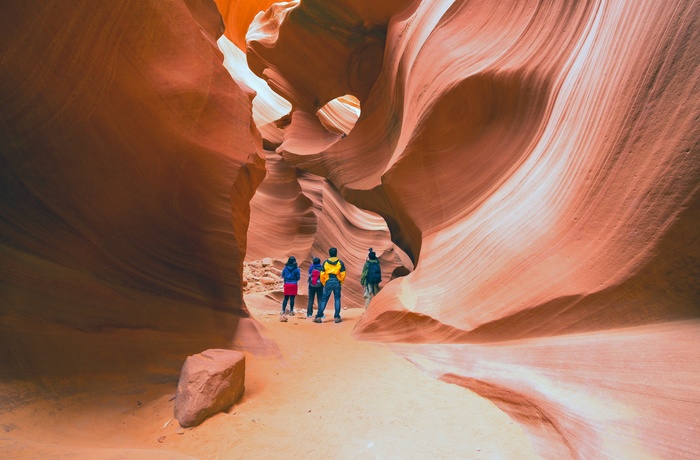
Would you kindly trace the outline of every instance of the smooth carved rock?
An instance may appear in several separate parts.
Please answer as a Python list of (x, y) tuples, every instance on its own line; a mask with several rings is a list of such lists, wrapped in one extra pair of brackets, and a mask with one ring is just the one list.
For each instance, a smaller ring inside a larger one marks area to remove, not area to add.
[[(275, 261), (285, 261), (289, 255), (295, 255), (302, 270), (301, 295), (306, 293), (306, 278), (311, 258), (318, 257), (323, 260), (328, 257), (328, 248), (335, 246), (346, 266), (349, 282), (343, 285), (343, 306), (358, 307), (363, 306), (362, 287), (358, 282), (367, 254), (367, 248), (374, 247), (381, 260), (386, 283), (398, 266), (405, 275), (414, 265), (400, 248), (392, 242), (387, 224), (379, 215), (359, 208), (348, 202), (327, 180), (310, 173), (301, 173), (274, 153), (267, 153), (266, 166), (268, 173), (251, 201), (251, 216), (246, 257), (251, 267), (261, 265), (259, 259), (271, 254)], [(279, 277), (281, 270), (274, 267), (265, 268)], [(294, 238), (289, 238), (289, 234), (295, 234)]]
[[(230, 79), (214, 40), (222, 31), (220, 17), (213, 2), (174, 0), (166, 5), (156, 0), (107, 3), (44, 1), (38, 4), (9, 0), (0, 16), (0, 76), (5, 85), (0, 90), (0, 268), (3, 319), (0, 323), (0, 348), (15, 350), (0, 356), (0, 377), (12, 379), (47, 375), (85, 380), (87, 375), (140, 372), (164, 360), (159, 354), (186, 356), (206, 348), (226, 347), (242, 329), (239, 323), (248, 316), (242, 297), (240, 264), (245, 255), (250, 200), (265, 174), (260, 135), (252, 126), (250, 94)], [(50, 18), (48, 27), (35, 27), (39, 18)]]
[[(700, 12), (697, 2), (579, 2), (557, 1), (472, 2), (448, 0), (393, 2), (303, 0), (300, 4), (282, 3), (283, 14), (258, 15), (249, 30), (247, 46), (250, 68), (290, 101), (293, 108), (277, 151), (287, 163), (330, 180), (347, 202), (385, 217), (393, 239), (417, 264), (413, 273), (387, 284), (352, 332), (359, 338), (382, 341), (424, 343), (419, 347), (401, 346), (407, 357), (438, 376), (492, 398), (530, 431), (545, 458), (651, 457), (656, 458), (697, 457), (700, 362), (699, 286), (700, 272), (700, 150), (700, 89), (698, 85)], [(328, 130), (315, 114), (328, 101), (348, 93), (359, 99), (362, 114), (347, 138)], [(324, 241), (343, 240), (343, 228), (324, 235)]]
[[(250, 88), (231, 82), (214, 41), (221, 28), (210, 1), (75, 2), (10, 0), (0, 17), (0, 169), (0, 248), (3, 309), (0, 336), (2, 378), (84, 377), (102, 372), (135, 372), (171, 356), (227, 344), (245, 334), (240, 268), (246, 251), (283, 257), (299, 247), (323, 258), (328, 247), (336, 244), (351, 270), (363, 260), (367, 240), (391, 238), (417, 264), (413, 273), (387, 284), (353, 331), (359, 338), (404, 342), (399, 351), (434, 375), (493, 399), (529, 430), (545, 458), (692, 458), (700, 456), (697, 444), (700, 377), (698, 308), (700, 271), (699, 124), (700, 13), (697, 1), (519, 1), (307, 0), (280, 4), (251, 20), (272, 1), (217, 0), (233, 44), (247, 49), (250, 66), (290, 100), (293, 112), (259, 131), (252, 125)], [(348, 93), (358, 98), (362, 114), (347, 137), (328, 130), (315, 114), (325, 103)], [(286, 161), (285, 183), (267, 183), (258, 204), (250, 199), (264, 175), (260, 132)], [(260, 212), (269, 203), (287, 211), (294, 243), (279, 243), (274, 223)], [(386, 226), (366, 231), (376, 214), (386, 219)], [(249, 212), (259, 233), (247, 243)], [(266, 121), (280, 112), (265, 109)]]
[(201, 424), (205, 419), (230, 407), (243, 396), (245, 377), (245, 355), (238, 351), (219, 349), (212, 349), (195, 355), (189, 356), (184, 363), (179, 379), (175, 401), (174, 414), (182, 427), (191, 427)]

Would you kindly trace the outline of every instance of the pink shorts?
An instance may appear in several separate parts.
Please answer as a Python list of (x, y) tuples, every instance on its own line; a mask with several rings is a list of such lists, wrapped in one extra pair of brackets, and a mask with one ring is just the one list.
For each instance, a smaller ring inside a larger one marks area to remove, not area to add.
[(284, 287), (283, 294), (286, 295), (297, 295), (298, 288), (298, 284), (292, 283), (284, 283)]

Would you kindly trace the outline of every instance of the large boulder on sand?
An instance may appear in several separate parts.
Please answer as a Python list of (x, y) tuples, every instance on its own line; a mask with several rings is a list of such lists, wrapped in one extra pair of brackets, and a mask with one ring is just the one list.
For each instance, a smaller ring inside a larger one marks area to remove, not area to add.
[(245, 356), (242, 352), (222, 349), (211, 349), (187, 358), (182, 368), (176, 394), (174, 412), (175, 417), (183, 427), (190, 427), (199, 425), (207, 418), (232, 406), (242, 395), (244, 391), (245, 363)]

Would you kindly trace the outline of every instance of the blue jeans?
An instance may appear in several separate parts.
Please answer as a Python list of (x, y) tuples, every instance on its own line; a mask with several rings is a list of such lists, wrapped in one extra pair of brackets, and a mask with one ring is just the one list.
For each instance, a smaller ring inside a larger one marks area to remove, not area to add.
[(309, 285), (308, 291), (309, 291), (308, 295), (307, 316), (312, 316), (313, 312), (314, 296), (316, 297), (317, 301), (317, 305), (320, 307), (323, 290), (323, 286), (315, 287)]
[(340, 318), (341, 302), (341, 285), (337, 278), (329, 278), (326, 282), (324, 289), (323, 294), (316, 317), (317, 318), (322, 318), (327, 303), (332, 292), (334, 295), (335, 307), (335, 311), (334, 318)]

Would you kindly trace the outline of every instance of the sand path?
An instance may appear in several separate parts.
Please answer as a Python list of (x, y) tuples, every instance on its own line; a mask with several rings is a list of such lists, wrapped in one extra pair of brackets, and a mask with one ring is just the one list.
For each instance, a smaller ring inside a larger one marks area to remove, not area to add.
[(247, 296), (248, 307), (261, 324), (265, 334), (279, 345), (281, 357), (263, 357), (247, 354), (246, 392), (242, 400), (227, 412), (214, 416), (195, 429), (182, 429), (172, 417), (175, 384), (126, 385), (107, 394), (85, 394), (49, 401), (38, 401), (0, 414), (0, 458), (121, 458), (287, 459), (320, 458), (349, 459), (519, 459), (538, 458), (522, 429), (489, 401), (459, 387), (434, 380), (384, 346), (351, 339), (350, 332), (363, 311), (356, 309), (343, 311), (344, 321), (337, 325), (328, 317), (325, 323), (317, 324), (301, 315), (290, 317), (287, 323), (278, 322), (278, 304), (263, 294)]

